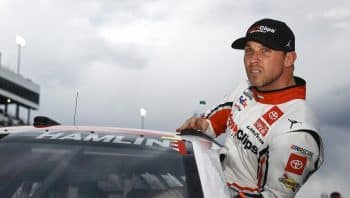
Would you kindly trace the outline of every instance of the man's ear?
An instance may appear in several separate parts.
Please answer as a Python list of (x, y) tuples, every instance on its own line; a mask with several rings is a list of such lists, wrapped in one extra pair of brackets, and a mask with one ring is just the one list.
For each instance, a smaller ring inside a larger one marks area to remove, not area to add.
[(287, 52), (286, 55), (285, 62), (284, 62), (286, 67), (290, 67), (293, 66), (295, 61), (296, 61), (297, 57), (297, 55), (295, 51), (291, 51), (293, 52)]

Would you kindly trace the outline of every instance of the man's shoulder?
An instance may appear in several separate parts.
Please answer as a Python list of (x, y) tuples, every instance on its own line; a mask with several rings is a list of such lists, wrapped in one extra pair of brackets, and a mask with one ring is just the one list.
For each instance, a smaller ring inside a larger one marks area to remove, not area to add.
[(286, 103), (284, 104), (278, 105), (282, 112), (283, 112), (283, 116), (281, 118), (278, 123), (276, 123), (275, 129), (283, 133), (283, 132), (287, 132), (297, 130), (309, 130), (318, 132), (319, 130), (319, 125), (317, 117), (305, 100), (298, 99)]

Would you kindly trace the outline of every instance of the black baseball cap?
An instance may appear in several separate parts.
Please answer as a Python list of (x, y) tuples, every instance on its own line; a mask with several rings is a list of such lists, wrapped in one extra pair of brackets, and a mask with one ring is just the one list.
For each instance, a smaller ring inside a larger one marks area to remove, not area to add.
[(295, 51), (295, 39), (294, 34), (287, 24), (281, 21), (276, 20), (272, 19), (261, 19), (250, 26), (246, 33), (245, 37), (240, 38), (236, 40), (232, 43), (231, 47), (235, 49), (244, 49), (245, 45), (247, 41), (255, 41), (260, 43), (274, 50), (283, 51), (288, 52)]

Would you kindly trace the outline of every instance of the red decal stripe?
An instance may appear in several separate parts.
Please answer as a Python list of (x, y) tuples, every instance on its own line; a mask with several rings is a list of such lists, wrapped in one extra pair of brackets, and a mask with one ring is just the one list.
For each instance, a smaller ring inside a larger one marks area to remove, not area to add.
[(178, 151), (180, 154), (185, 155), (188, 153), (186, 149), (185, 142), (184, 140), (180, 140), (178, 141), (172, 142), (171, 145), (174, 149)]

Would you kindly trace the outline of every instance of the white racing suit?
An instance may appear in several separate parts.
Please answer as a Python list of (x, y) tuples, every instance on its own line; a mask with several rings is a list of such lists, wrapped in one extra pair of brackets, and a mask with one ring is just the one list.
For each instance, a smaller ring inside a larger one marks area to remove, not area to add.
[(294, 197), (297, 192), (310, 176), (313, 173), (319, 168), (323, 161), (323, 146), (321, 138), (317, 133), (319, 130), (315, 117), (311, 111), (305, 100), (306, 88), (306, 84), (304, 80), (295, 76), (296, 85), (284, 89), (268, 92), (262, 92), (250, 87), (248, 82), (242, 83), (223, 103), (214, 108), (205, 115), (209, 123), (209, 128), (204, 132), (212, 137), (216, 137), (225, 131), (228, 135), (224, 145), (220, 152), (220, 156), (226, 181), (231, 190), (237, 194), (237, 197)]

